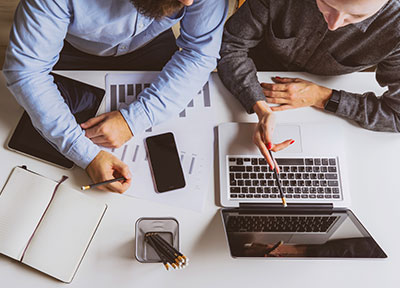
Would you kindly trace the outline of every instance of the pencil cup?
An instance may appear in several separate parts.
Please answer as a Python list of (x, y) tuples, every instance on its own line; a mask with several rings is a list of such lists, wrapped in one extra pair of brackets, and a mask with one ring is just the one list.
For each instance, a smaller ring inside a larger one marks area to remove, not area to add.
[(136, 250), (135, 252), (135, 256), (138, 261), (142, 263), (155, 263), (162, 262), (160, 258), (155, 251), (149, 244), (145, 239), (146, 233), (150, 233), (155, 232), (159, 235), (170, 244), (177, 250), (179, 251), (179, 225), (178, 221), (174, 218), (170, 217), (160, 218), (147, 218), (143, 217), (138, 219), (135, 226), (135, 246)]

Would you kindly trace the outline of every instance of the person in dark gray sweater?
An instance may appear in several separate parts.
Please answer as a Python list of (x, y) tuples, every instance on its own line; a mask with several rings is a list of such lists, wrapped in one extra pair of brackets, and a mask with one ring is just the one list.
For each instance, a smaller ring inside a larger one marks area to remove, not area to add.
[[(272, 143), (272, 134), (274, 127), (274, 112), (310, 106), (329, 111), (337, 115), (357, 122), (360, 126), (370, 130), (400, 132), (400, 0), (249, 0), (228, 20), (225, 26), (218, 72), (223, 83), (242, 104), (248, 113), (256, 112), (259, 122), (253, 136), (253, 140), (270, 165), (274, 166), (267, 149), (277, 151), (285, 148), (292, 143), (290, 139), (281, 143)], [(360, 94), (334, 90), (299, 78), (287, 78), (273, 77), (273, 83), (259, 83), (256, 76), (256, 71), (303, 71), (320, 75), (339, 75), (362, 70), (376, 65), (376, 79), (381, 86), (387, 86), (388, 90), (382, 95), (376, 95), (371, 92)], [(280, 104), (270, 108), (269, 103)]]

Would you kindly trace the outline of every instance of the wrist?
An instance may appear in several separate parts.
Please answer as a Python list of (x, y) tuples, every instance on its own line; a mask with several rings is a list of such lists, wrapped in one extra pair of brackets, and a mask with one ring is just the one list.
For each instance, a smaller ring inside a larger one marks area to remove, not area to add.
[(325, 107), (329, 100), (332, 96), (333, 90), (325, 87), (322, 87), (323, 89), (321, 93), (320, 94), (321, 96), (319, 100), (314, 106), (314, 107), (322, 109)]
[(257, 101), (253, 106), (253, 110), (257, 115), (259, 118), (266, 114), (268, 114), (273, 113), (273, 112), (267, 103), (268, 102), (261, 100), (263, 101)]

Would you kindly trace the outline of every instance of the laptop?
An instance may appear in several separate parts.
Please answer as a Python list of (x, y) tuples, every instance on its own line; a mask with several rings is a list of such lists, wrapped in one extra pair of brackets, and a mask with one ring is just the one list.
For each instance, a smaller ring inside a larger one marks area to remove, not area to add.
[(288, 205), (285, 209), (282, 204), (274, 177), (265, 160), (251, 140), (256, 123), (224, 123), (218, 126), (218, 145), (220, 196), (221, 205), (226, 208), (220, 210), (230, 251), (233, 257), (291, 257), (386, 258), (387, 256), (360, 222), (349, 209), (350, 199), (345, 176), (345, 141), (328, 132), (329, 128), (321, 124), (285, 124), (277, 126), (275, 130), (274, 141), (279, 142), (289, 139), (294, 139), (295, 143), (284, 151), (273, 153), (280, 168), (281, 183)]

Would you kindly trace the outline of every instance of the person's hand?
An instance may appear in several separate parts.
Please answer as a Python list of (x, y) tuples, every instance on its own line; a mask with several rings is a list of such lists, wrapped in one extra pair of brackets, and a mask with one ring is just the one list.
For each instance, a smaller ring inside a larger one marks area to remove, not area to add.
[(253, 134), (253, 141), (270, 166), (271, 170), (275, 167), (277, 168), (277, 172), (279, 173), (279, 167), (276, 162), (273, 161), (270, 154), (268, 150), (271, 150), (275, 152), (279, 151), (285, 148), (294, 143), (294, 140), (290, 139), (278, 144), (273, 144), (272, 139), (273, 132), (275, 127), (275, 116), (271, 109), (265, 101), (259, 101), (254, 104), (253, 109), (256, 114), (257, 114), (259, 121), (257, 124)]
[(85, 122), (81, 124), (81, 128), (85, 130), (85, 136), (92, 140), (92, 142), (98, 145), (109, 148), (119, 148), (133, 136), (133, 135), (128, 125), (122, 115), (119, 111), (114, 111), (108, 113), (102, 114), (96, 117), (92, 118)]
[(119, 159), (113, 155), (105, 151), (100, 151), (97, 155), (87, 167), (86, 171), (94, 183), (96, 183), (121, 177), (125, 177), (125, 181), (119, 181), (103, 185), (98, 187), (99, 189), (103, 190), (116, 192), (121, 193), (125, 192), (129, 187), (131, 183), (131, 173), (127, 165)]
[(269, 104), (279, 104), (279, 106), (271, 107), (271, 111), (281, 111), (303, 107), (312, 106), (318, 108), (323, 109), (326, 103), (332, 94), (332, 89), (320, 86), (312, 82), (297, 78), (287, 78), (273, 77), (272, 80), (276, 83), (261, 83), (266, 100)]

